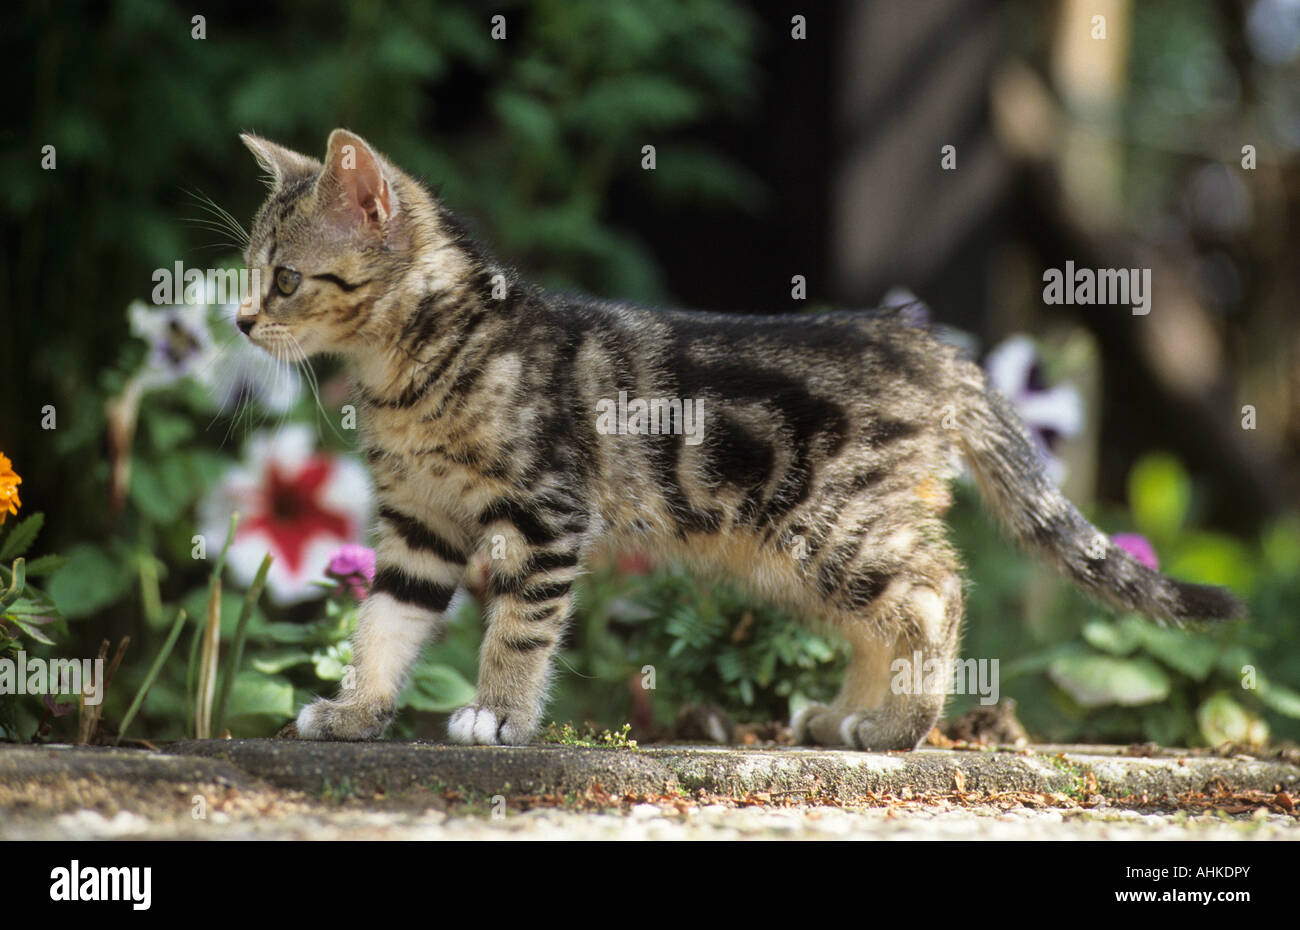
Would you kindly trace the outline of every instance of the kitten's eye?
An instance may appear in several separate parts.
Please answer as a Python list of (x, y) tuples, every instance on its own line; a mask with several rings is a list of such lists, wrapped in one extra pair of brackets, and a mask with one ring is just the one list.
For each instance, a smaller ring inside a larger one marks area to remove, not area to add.
[(296, 290), (301, 280), (301, 274), (286, 268), (277, 269), (275, 281), (277, 288), (283, 296), (289, 296)]

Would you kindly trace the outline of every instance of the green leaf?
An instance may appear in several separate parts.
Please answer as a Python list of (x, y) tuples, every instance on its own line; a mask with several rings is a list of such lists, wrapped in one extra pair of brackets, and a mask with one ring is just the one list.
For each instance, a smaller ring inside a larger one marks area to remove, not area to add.
[(1265, 557), (1273, 573), (1286, 576), (1300, 575), (1300, 517), (1290, 516), (1280, 520), (1265, 533), (1261, 541)]
[(522, 144), (521, 148), (531, 159), (548, 160), (553, 157), (557, 148), (558, 130), (552, 108), (533, 97), (510, 89), (502, 89), (494, 96), (493, 105), (498, 117), (518, 138)]
[(337, 681), (342, 679), (346, 662), (338, 646), (332, 645), (323, 650), (319, 650), (311, 656), (315, 666), (315, 673), (318, 678), (327, 681)]
[(1201, 704), (1197, 711), (1197, 720), (1203, 737), (1211, 745), (1217, 746), (1229, 742), (1260, 746), (1268, 740), (1268, 727), (1263, 719), (1247, 711), (1226, 692), (1218, 692)]
[(1131, 653), (1140, 643), (1138, 634), (1127, 625), (1121, 625), (1098, 619), (1088, 620), (1082, 630), (1082, 637), (1089, 645), (1115, 656), (1125, 656)]
[(12, 567), (8, 588), (0, 596), (0, 607), (5, 607), (15, 602), (23, 595), (26, 583), (25, 568), (25, 560), (21, 557), (14, 560)]
[(1162, 700), (1170, 693), (1170, 681), (1167, 674), (1155, 663), (1145, 659), (1124, 659), (1095, 655), (1060, 656), (1047, 669), (1047, 677), (1065, 692), (1078, 704), (1085, 707), (1112, 705), (1135, 706)]
[(39, 512), (33, 514), (15, 525), (8, 535), (0, 549), (0, 561), (9, 562), (16, 558), (25, 554), (38, 535), (44, 523), (44, 514)]
[(24, 595), (5, 608), (5, 612), (9, 614), (50, 618), (51, 623), (56, 616), (58, 612), (49, 604)]
[(305, 650), (299, 649), (274, 651), (266, 655), (255, 657), (249, 661), (252, 668), (265, 674), (277, 674), (288, 668), (312, 662), (312, 654)]
[(1257, 559), (1249, 549), (1238, 540), (1222, 534), (1200, 531), (1180, 535), (1176, 556), (1170, 559), (1165, 569), (1168, 574), (1196, 582), (1224, 586), (1248, 595), (1253, 591), (1257, 576)]
[(1254, 667), (1256, 663), (1250, 650), (1241, 644), (1230, 644), (1224, 647), (1216, 662), (1219, 673), (1233, 679), (1244, 678), (1246, 666)]
[(129, 495), (132, 502), (147, 518), (158, 524), (169, 525), (180, 516), (183, 503), (175, 494), (175, 478), (161, 467), (139, 458), (132, 462)]
[(263, 624), (256, 632), (255, 638), (259, 641), (267, 641), (291, 645), (311, 643), (317, 640), (317, 634), (311, 626), (284, 622)]
[(281, 678), (268, 676), (255, 671), (245, 671), (238, 674), (233, 684), (230, 701), (229, 717), (268, 716), (283, 718), (292, 716), (295, 708), (293, 687), (288, 681)]
[(1256, 693), (1262, 703), (1276, 712), (1292, 718), (1300, 719), (1300, 693), (1285, 687), (1261, 680)]
[(1140, 640), (1145, 651), (1168, 666), (1197, 681), (1204, 681), (1216, 665), (1220, 652), (1220, 646), (1208, 636), (1181, 629), (1162, 628), (1143, 620), (1137, 620), (1130, 628)]
[(72, 619), (88, 616), (116, 602), (126, 591), (133, 577), (100, 549), (88, 544), (80, 544), (68, 552), (66, 563), (51, 575), (48, 587), (49, 594), (65, 617)]
[(1169, 540), (1177, 536), (1184, 524), (1191, 501), (1191, 483), (1186, 471), (1177, 459), (1167, 454), (1149, 455), (1139, 461), (1130, 474), (1128, 484), (1129, 499), (1138, 529), (1154, 540)]
[(159, 452), (170, 451), (193, 437), (195, 429), (189, 418), (179, 414), (155, 408), (148, 408), (145, 417), (153, 447)]
[(7, 615), (6, 619), (18, 626), (27, 636), (41, 643), (48, 645), (55, 645), (54, 641), (45, 635), (35, 624), (11, 615)]
[(67, 559), (60, 555), (50, 554), (36, 558), (27, 563), (27, 577), (35, 577), (50, 574), (66, 564)]
[(438, 664), (424, 664), (416, 668), (412, 681), (403, 698), (403, 704), (419, 711), (438, 713), (449, 712), (470, 702), (475, 694), (475, 687), (458, 672), (449, 666)]

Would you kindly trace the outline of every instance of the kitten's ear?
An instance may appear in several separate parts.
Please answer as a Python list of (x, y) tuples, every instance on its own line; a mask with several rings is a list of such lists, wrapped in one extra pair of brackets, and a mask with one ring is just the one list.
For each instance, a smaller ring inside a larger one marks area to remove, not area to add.
[(293, 151), (250, 133), (242, 133), (240, 138), (256, 159), (258, 163), (270, 176), (272, 187), (280, 187), (287, 179), (314, 174), (322, 168), (321, 163), (315, 159)]
[(388, 222), (398, 209), (397, 198), (389, 179), (390, 169), (362, 138), (344, 129), (335, 129), (329, 137), (324, 170), (317, 185), (318, 194), (333, 218), (340, 226), (381, 236)]

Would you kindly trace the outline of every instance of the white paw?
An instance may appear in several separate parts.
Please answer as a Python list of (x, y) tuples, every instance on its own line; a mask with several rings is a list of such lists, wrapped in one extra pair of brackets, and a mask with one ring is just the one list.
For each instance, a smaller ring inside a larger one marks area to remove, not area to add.
[(296, 726), (300, 738), (311, 740), (323, 739), (322, 713), (323, 709), (321, 699), (303, 707), (296, 720)]
[(520, 745), (528, 742), (532, 735), (533, 726), (519, 719), (512, 712), (476, 705), (468, 705), (454, 712), (448, 723), (448, 736), (454, 742), (467, 745)]
[(391, 705), (335, 702), (321, 697), (300, 710), (296, 723), (298, 738), (310, 740), (366, 740), (378, 738), (392, 720), (394, 710)]

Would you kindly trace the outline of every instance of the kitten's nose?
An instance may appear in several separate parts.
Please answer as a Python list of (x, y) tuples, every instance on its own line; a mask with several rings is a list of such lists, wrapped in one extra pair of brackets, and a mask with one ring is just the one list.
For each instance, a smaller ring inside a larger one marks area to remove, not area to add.
[(245, 299), (241, 304), (237, 312), (236, 319), (236, 325), (243, 334), (248, 335), (256, 321), (257, 313), (255, 308), (251, 299)]

